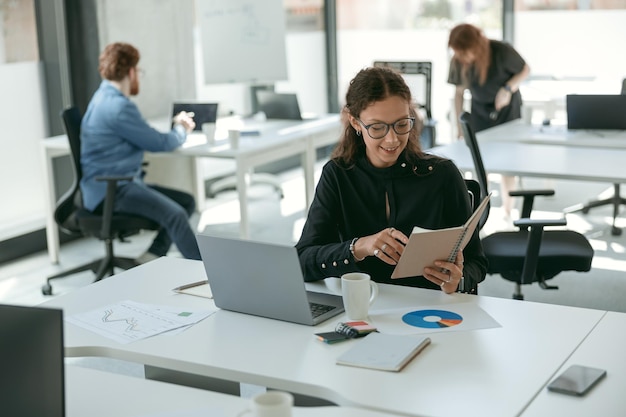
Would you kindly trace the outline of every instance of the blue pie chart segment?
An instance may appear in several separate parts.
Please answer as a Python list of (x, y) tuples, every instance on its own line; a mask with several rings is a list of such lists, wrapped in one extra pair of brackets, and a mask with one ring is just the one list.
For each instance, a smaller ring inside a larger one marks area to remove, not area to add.
[(402, 321), (407, 324), (414, 327), (434, 329), (441, 328), (446, 328), (458, 325), (464, 320), (459, 314), (450, 311), (442, 310), (418, 310), (407, 313), (402, 316)]

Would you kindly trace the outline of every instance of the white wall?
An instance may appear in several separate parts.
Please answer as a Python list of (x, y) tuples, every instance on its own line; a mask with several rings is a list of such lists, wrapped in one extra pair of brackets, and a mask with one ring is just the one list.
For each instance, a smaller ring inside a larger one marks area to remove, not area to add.
[[(288, 80), (275, 82), (275, 90), (281, 92), (293, 92), (297, 93), (302, 112), (319, 113), (328, 113), (326, 69), (324, 36), (323, 32), (308, 32), (304, 33), (288, 33), (286, 37), (287, 67)], [(215, 101), (220, 103), (219, 111), (221, 115), (232, 113), (243, 115), (249, 114), (251, 110), (251, 103), (249, 85), (241, 83), (223, 84), (205, 84), (202, 75), (204, 73), (202, 51), (196, 41), (196, 71), (197, 97), (202, 100)], [(254, 61), (249, 64), (254, 66)], [(219, 65), (218, 61), (213, 65)]]
[(118, 41), (129, 42), (139, 49), (141, 57), (139, 65), (145, 72), (145, 76), (141, 79), (141, 93), (133, 99), (146, 119), (168, 116), (171, 110), (171, 103), (176, 99), (195, 99), (195, 72), (193, 48), (193, 0), (98, 0), (98, 17), (100, 44), (100, 50), (109, 43)]

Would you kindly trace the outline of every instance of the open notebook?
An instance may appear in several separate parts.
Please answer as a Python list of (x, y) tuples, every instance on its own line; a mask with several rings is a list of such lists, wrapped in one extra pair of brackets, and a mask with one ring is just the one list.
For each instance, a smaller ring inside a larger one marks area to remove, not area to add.
[(467, 221), (462, 226), (433, 230), (415, 227), (411, 234), (398, 263), (391, 276), (391, 279), (421, 276), (425, 267), (432, 266), (435, 260), (446, 260), (453, 262), (456, 258), (458, 252), (463, 250), (469, 241), (487, 205), (491, 195), (487, 195)]

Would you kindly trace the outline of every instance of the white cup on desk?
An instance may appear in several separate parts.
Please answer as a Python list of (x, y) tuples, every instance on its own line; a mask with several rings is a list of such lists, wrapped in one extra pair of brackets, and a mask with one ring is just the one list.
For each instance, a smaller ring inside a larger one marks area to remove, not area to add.
[(202, 131), (206, 138), (208, 144), (213, 144), (215, 141), (216, 123), (203, 123), (202, 126)]
[(264, 393), (258, 394), (251, 399), (249, 407), (238, 415), (238, 417), (242, 417), (246, 415), (250, 415), (254, 417), (292, 417), (292, 410), (294, 399), (292, 394), (280, 391), (269, 391)]
[(369, 274), (357, 272), (342, 274), (341, 281), (342, 296), (346, 314), (349, 320), (363, 320), (367, 319), (370, 305), (374, 302), (378, 295), (378, 286), (371, 278)]
[(240, 135), (240, 131), (237, 129), (228, 129), (228, 134), (230, 145), (232, 149), (238, 149), (239, 145)]

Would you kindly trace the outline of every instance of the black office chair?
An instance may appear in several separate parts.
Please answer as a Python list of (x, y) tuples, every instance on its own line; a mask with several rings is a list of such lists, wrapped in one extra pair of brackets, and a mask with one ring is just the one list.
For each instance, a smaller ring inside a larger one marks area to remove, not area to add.
[(128, 177), (102, 177), (97, 180), (107, 181), (107, 190), (102, 214), (93, 213), (83, 207), (82, 197), (79, 185), (82, 177), (82, 170), (80, 160), (81, 149), (80, 134), (80, 129), (82, 117), (79, 110), (75, 107), (69, 107), (61, 113), (71, 150), (71, 158), (74, 175), (74, 180), (71, 187), (59, 200), (55, 209), (54, 218), (61, 231), (73, 236), (93, 236), (105, 242), (105, 257), (57, 274), (49, 277), (42, 287), (42, 294), (51, 296), (52, 292), (51, 280), (75, 274), (83, 271), (92, 270), (96, 275), (95, 281), (101, 280), (105, 275), (109, 276), (114, 274), (114, 267), (128, 269), (137, 265), (133, 258), (115, 257), (113, 249), (114, 238), (122, 240), (143, 230), (158, 230), (160, 225), (150, 220), (142, 217), (113, 212), (113, 206), (117, 181), (133, 179)]
[[(521, 286), (536, 282), (544, 289), (558, 289), (557, 286), (548, 285), (547, 281), (564, 271), (573, 271), (586, 272), (590, 270), (594, 252), (587, 238), (578, 232), (567, 230), (543, 230), (547, 227), (567, 225), (565, 219), (540, 220), (530, 218), (535, 196), (554, 195), (554, 190), (519, 190), (510, 192), (509, 195), (523, 197), (523, 205), (520, 219), (513, 223), (520, 230), (495, 232), (482, 239), (483, 248), (489, 262), (488, 274), (499, 274), (505, 279), (515, 283), (514, 299), (523, 300)], [(481, 187), (481, 198), (487, 194), (488, 186), (487, 177), (477, 140), (470, 123), (470, 113), (464, 112), (460, 117), (461, 126), (466, 143), (470, 150), (474, 163), (478, 181)]]
[[(465, 179), (465, 184), (469, 194), (470, 207), (472, 207), (472, 211), (476, 211), (482, 200), (481, 197), (481, 188), (479, 182), (473, 179)], [(458, 292), (478, 295), (478, 283), (471, 286), (467, 285), (464, 281), (459, 285)], [(490, 204), (489, 202), (488, 205), (477, 226), (476, 230), (480, 231), (486, 222), (489, 214)]]

